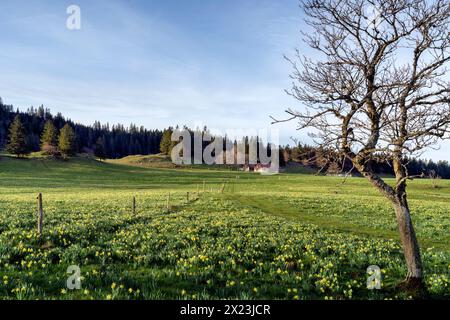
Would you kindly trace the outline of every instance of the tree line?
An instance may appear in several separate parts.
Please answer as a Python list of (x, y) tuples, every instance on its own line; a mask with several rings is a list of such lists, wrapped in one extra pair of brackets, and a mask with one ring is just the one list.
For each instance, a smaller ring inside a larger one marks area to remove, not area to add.
[[(41, 149), (45, 154), (55, 156), (61, 156), (65, 158), (74, 154), (75, 152), (75, 134), (72, 127), (68, 124), (65, 124), (63, 128), (58, 132), (50, 119), (45, 124), (41, 139)], [(9, 153), (14, 154), (20, 157), (24, 156), (30, 153), (30, 149), (26, 137), (27, 137), (26, 132), (19, 115), (16, 115), (9, 129), (9, 137), (5, 148)]]
[[(67, 157), (81, 152), (92, 153), (101, 159), (112, 158), (119, 158), (131, 155), (140, 154), (144, 155), (160, 153), (170, 155), (172, 148), (178, 143), (170, 140), (174, 129), (170, 127), (163, 130), (148, 130), (142, 127), (138, 128), (133, 124), (127, 129), (122, 124), (114, 125), (110, 128), (109, 124), (103, 125), (96, 120), (93, 126), (77, 124), (65, 118), (59, 113), (54, 117), (48, 108), (41, 106), (37, 108), (30, 107), (26, 112), (14, 111), (13, 106), (3, 104), (0, 97), (0, 149), (4, 149), (13, 154), (23, 156), (36, 151), (41, 151), (45, 154), (56, 157)], [(312, 168), (323, 174), (339, 174), (349, 172), (353, 169), (351, 161), (342, 159), (333, 151), (306, 144), (298, 143), (294, 146), (287, 145), (279, 147), (279, 162), (281, 167), (293, 162)], [(406, 161), (409, 174), (450, 179), (450, 166), (448, 161), (438, 161), (410, 158)], [(393, 175), (392, 164), (384, 158), (374, 158), (368, 165), (378, 174)], [(246, 144), (246, 154), (248, 158), (249, 143), (253, 140), (258, 141), (258, 137), (251, 137), (245, 136), (238, 142)], [(196, 134), (211, 135), (206, 127), (201, 130), (194, 130), (184, 127), (192, 137)], [(238, 144), (236, 140), (232, 141), (225, 137), (224, 142), (224, 152), (227, 144)], [(268, 157), (271, 153), (271, 149), (268, 144), (265, 151)], [(202, 151), (206, 148), (209, 142), (203, 142)]]
[[(147, 130), (143, 126), (139, 127), (133, 124), (126, 128), (123, 124), (116, 125), (102, 124), (96, 120), (92, 126), (79, 124), (63, 117), (61, 113), (53, 115), (48, 108), (41, 106), (37, 108), (31, 107), (25, 112), (21, 112), (10, 105), (5, 105), (0, 97), (0, 150), (7, 147), (10, 138), (14, 136), (15, 141), (21, 145), (21, 149), (15, 151), (25, 154), (42, 150), (50, 153), (59, 152), (58, 147), (59, 141), (55, 141), (62, 133), (69, 134), (69, 126), (73, 132), (73, 140), (71, 144), (69, 153), (98, 153), (103, 158), (119, 158), (136, 154), (158, 154), (163, 130)], [(46, 126), (47, 128), (46, 135), (52, 136), (51, 143), (43, 146), (42, 139)], [(12, 135), (11, 130), (16, 119), (21, 122), (19, 129), (17, 122), (14, 129), (17, 133)], [(21, 138), (16, 135), (19, 130), (22, 134)], [(51, 122), (55, 133), (49, 127)], [(67, 128), (61, 132), (64, 127)]]
[[(121, 124), (113, 125), (111, 129), (109, 124), (103, 125), (97, 120), (92, 126), (81, 125), (65, 118), (59, 113), (54, 116), (49, 109), (42, 106), (37, 108), (31, 107), (25, 112), (21, 112), (10, 105), (4, 105), (0, 97), (0, 150), (4, 149), (10, 153), (20, 156), (24, 156), (32, 152), (42, 151), (44, 154), (56, 157), (60, 156), (65, 157), (79, 153), (90, 153), (101, 159), (112, 158), (121, 158), (126, 156), (139, 154), (144, 155), (162, 153), (170, 156), (172, 148), (179, 142), (171, 141), (173, 130), (179, 130), (178, 125), (175, 129), (171, 127), (163, 130), (150, 130), (131, 124), (127, 129)], [(183, 129), (188, 131), (192, 136), (199, 133), (210, 136), (213, 142), (215, 138), (207, 128), (192, 130), (184, 126)], [(248, 144), (259, 137), (242, 137), (242, 143), (246, 143), (246, 154), (250, 153)], [(225, 138), (224, 151), (227, 144), (238, 143)], [(202, 151), (208, 146), (209, 142), (204, 141)], [(270, 156), (270, 147), (268, 152)]]
[[(350, 173), (358, 174), (350, 160), (342, 157), (337, 153), (331, 150), (320, 147), (308, 145), (308, 144), (297, 143), (294, 147), (288, 145), (280, 147), (280, 164), (285, 164), (291, 162), (295, 162), (314, 169), (320, 173), (332, 175)], [(405, 157), (406, 169), (411, 176), (420, 176), (436, 178), (450, 179), (450, 163), (446, 160), (434, 161), (430, 159), (420, 159), (409, 157)], [(367, 164), (376, 174), (383, 175), (393, 175), (394, 171), (392, 161), (381, 156), (378, 157), (374, 156)]]
[[(219, 162), (223, 164), (238, 165), (262, 163), (261, 155), (268, 158), (272, 155), (272, 147), (270, 143), (265, 142), (257, 135), (252, 136), (246, 135), (231, 138), (230, 136), (213, 135), (206, 126), (202, 129), (197, 128), (193, 130), (185, 126), (181, 129), (177, 126), (175, 129), (171, 127), (164, 130), (160, 145), (160, 152), (167, 155), (172, 155), (172, 150), (180, 141), (172, 141), (172, 134), (176, 131), (185, 133), (189, 135), (191, 141), (190, 146), (191, 163), (205, 163), (203, 156), (206, 151)], [(195, 151), (195, 137), (201, 137), (202, 141), (200, 150), (201, 154), (196, 155)], [(238, 163), (238, 150), (245, 155), (244, 163)], [(213, 143), (215, 148), (210, 148)], [(183, 141), (184, 137), (179, 140)], [(179, 155), (182, 156), (182, 151)], [(229, 163), (230, 159), (232, 163)], [(284, 166), (283, 162), (281, 165)]]

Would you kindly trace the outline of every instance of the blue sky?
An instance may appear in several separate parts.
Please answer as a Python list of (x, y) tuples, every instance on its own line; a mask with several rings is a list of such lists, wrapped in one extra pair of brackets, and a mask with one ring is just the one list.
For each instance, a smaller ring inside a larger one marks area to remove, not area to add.
[[(290, 87), (289, 74), (291, 70), (283, 55), (292, 55), (295, 47), (302, 47), (299, 32), (302, 28), (301, 13), (297, 0), (138, 0), (122, 1), (115, 0), (77, 1), (45, 0), (33, 1), (17, 0), (1, 3), (0, 8), (0, 94), (6, 102), (22, 109), (43, 104), (55, 113), (59, 112), (77, 122), (92, 124), (95, 119), (102, 122), (144, 125), (149, 128), (163, 128), (169, 125), (206, 126), (219, 129), (252, 128), (258, 129), (270, 126), (269, 115), (281, 116), (287, 107), (301, 108), (299, 103), (286, 95), (283, 90)], [(77, 32), (66, 29), (66, 9), (71, 3), (81, 7), (82, 29)], [(278, 125), (283, 144), (288, 142), (291, 135), (306, 141), (305, 133), (295, 131), (295, 122)], [(444, 150), (426, 155), (442, 159), (449, 158)]]

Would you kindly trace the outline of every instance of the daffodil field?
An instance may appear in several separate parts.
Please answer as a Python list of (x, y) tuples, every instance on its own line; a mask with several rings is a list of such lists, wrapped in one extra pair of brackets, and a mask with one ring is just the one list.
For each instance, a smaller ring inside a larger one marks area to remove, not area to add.
[[(76, 159), (67, 162), (46, 160), (13, 159), (0, 157), (0, 299), (360, 299), (406, 299), (410, 297), (396, 289), (406, 272), (396, 230), (394, 214), (388, 203), (363, 179), (353, 178), (322, 177), (305, 174), (286, 174), (267, 176), (226, 170), (145, 168)], [(450, 299), (450, 182), (440, 180), (438, 188), (432, 188), (429, 180), (421, 180), (410, 183), (410, 201), (425, 268), (425, 280), (431, 298)], [(367, 268), (372, 265), (380, 266), (382, 275), (381, 290), (367, 290)], [(36, 229), (37, 210), (36, 197), (39, 192), (43, 195), (44, 220), (42, 237), (38, 236)], [(80, 289), (68, 289), (68, 266), (78, 266), (81, 272)], [(132, 210), (132, 197), (136, 197), (136, 212)]]

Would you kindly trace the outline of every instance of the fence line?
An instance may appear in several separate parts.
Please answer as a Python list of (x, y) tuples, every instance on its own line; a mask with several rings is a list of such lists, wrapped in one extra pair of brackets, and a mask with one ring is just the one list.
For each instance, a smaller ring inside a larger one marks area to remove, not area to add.
[[(172, 211), (173, 208), (180, 207), (184, 205), (187, 205), (192, 202), (199, 200), (201, 195), (204, 195), (208, 193), (206, 189), (206, 182), (207, 181), (203, 180), (203, 191), (204, 192), (200, 193), (200, 184), (196, 185), (197, 189), (196, 192), (187, 191), (185, 196), (181, 192), (181, 197), (177, 197), (177, 192), (174, 193), (170, 191), (167, 193), (167, 197), (165, 201), (165, 207), (163, 204), (163, 209), (164, 213), (168, 213)], [(37, 197), (37, 233), (40, 238), (43, 233), (44, 223), (44, 219), (43, 196), (40, 192)], [(230, 191), (234, 193), (235, 183), (233, 182), (232, 186), (233, 187), (229, 186), (230, 180), (226, 180), (220, 185), (219, 183), (217, 191), (219, 194), (223, 194), (225, 191), (228, 184)], [(137, 199), (135, 195), (131, 198), (131, 214), (136, 215), (138, 206)], [(212, 185), (210, 189), (210, 194), (212, 195), (214, 189)], [(155, 200), (157, 201), (156, 208), (159, 208), (159, 200)], [(177, 204), (177, 200), (181, 200), (179, 204)]]

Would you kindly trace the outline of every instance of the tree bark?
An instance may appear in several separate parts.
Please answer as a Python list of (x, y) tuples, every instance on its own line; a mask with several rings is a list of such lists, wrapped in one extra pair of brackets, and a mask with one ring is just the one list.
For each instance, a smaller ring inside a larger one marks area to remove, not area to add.
[(422, 279), (422, 262), (418, 243), (412, 222), (409, 208), (406, 199), (398, 199), (394, 206), (397, 220), (398, 228), (406, 262), (408, 272), (404, 284), (409, 289), (419, 289), (423, 286)]
[(406, 181), (407, 175), (405, 166), (402, 162), (402, 157), (399, 152), (393, 160), (393, 165), (396, 178), (396, 186), (394, 190), (395, 198), (393, 202), (397, 220), (398, 228), (403, 249), (408, 272), (405, 280), (402, 285), (406, 290), (423, 290), (424, 287), (422, 277), (422, 262), (418, 243), (412, 221), (407, 199), (407, 186)]
[(394, 161), (394, 168), (397, 180), (397, 187), (393, 188), (377, 175), (370, 171), (358, 160), (353, 163), (360, 173), (370, 181), (372, 185), (382, 193), (392, 204), (395, 211), (400, 238), (407, 267), (407, 275), (405, 280), (401, 286), (406, 290), (423, 291), (424, 287), (423, 282), (423, 271), (420, 250), (412, 222), (406, 194), (406, 181), (403, 179), (406, 175), (402, 166), (398, 161)]

